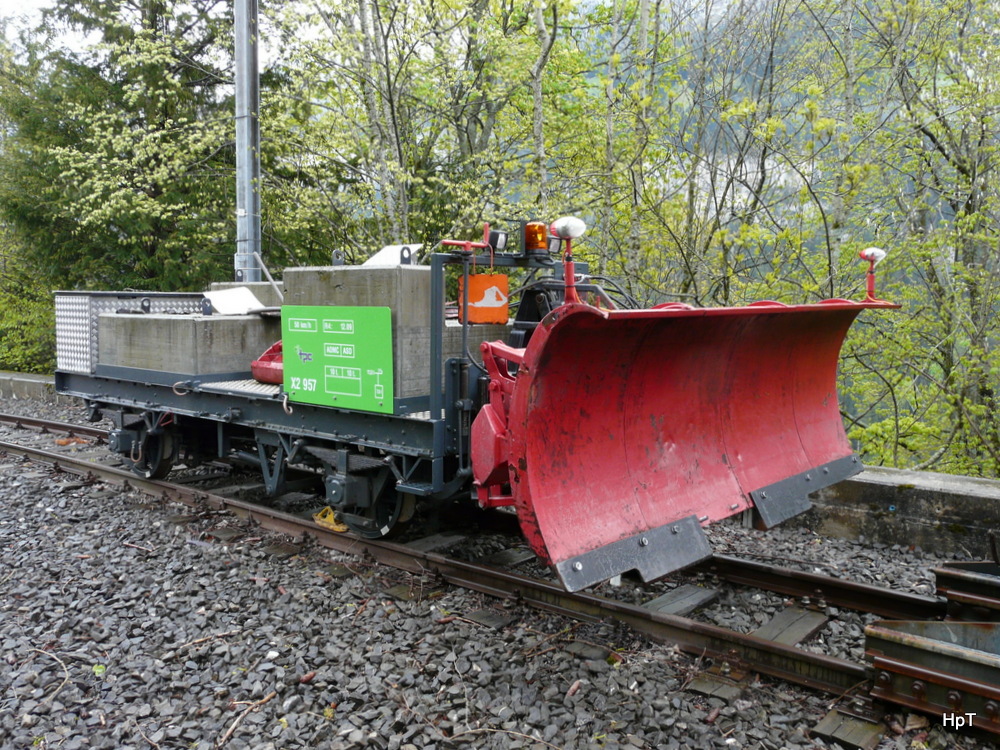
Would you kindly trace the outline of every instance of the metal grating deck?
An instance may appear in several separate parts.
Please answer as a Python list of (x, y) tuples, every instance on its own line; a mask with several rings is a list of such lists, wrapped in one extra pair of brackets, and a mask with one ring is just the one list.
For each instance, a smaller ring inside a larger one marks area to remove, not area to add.
[(262, 397), (274, 398), (280, 396), (282, 385), (261, 383), (252, 379), (242, 379), (240, 380), (218, 381), (199, 384), (198, 390), (206, 392), (219, 393), (234, 393)]
[[(424, 410), (426, 411), (414, 412), (402, 415), (407, 418), (425, 421), (429, 421), (432, 419), (430, 410)], [(441, 419), (445, 419), (445, 411), (441, 410)]]

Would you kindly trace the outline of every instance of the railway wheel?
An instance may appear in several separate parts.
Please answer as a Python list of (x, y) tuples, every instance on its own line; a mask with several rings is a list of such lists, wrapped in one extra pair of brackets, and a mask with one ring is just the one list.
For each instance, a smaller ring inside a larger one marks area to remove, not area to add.
[(161, 479), (167, 476), (173, 467), (177, 456), (178, 442), (175, 435), (169, 429), (154, 433), (150, 432), (144, 432), (140, 440), (136, 442), (129, 454), (125, 456), (125, 463), (132, 472), (146, 479)]
[(343, 521), (357, 536), (368, 539), (375, 539), (391, 537), (398, 534), (412, 517), (415, 509), (415, 498), (413, 494), (399, 492), (390, 487), (383, 490), (368, 509), (353, 508), (340, 515)]

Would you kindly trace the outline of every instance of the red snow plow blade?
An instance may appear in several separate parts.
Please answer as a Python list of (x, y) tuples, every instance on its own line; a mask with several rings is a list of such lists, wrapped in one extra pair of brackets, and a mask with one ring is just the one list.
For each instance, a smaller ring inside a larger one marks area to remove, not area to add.
[(757, 522), (766, 529), (809, 508), (808, 494), (857, 473), (862, 467), (846, 439), (835, 389), (839, 350), (852, 321), (863, 309), (897, 307), (887, 302), (832, 300), (814, 305), (789, 306), (760, 302), (746, 307), (698, 309), (679, 304), (646, 310), (603, 310), (582, 304), (563, 305), (542, 320), (525, 350), (490, 342), (482, 347), (490, 380), (490, 401), (477, 416), (472, 433), (473, 467), (482, 505), (515, 504), (525, 536), (541, 560), (552, 565), (567, 589), (575, 591), (635, 568), (647, 582), (710, 556), (711, 550), (701, 526), (754, 507)]

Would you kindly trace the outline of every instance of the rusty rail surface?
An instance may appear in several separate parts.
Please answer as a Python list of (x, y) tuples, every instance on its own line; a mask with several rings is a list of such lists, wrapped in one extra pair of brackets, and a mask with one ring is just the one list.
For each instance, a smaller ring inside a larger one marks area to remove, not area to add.
[(35, 429), (42, 433), (49, 433), (53, 432), (73, 436), (82, 436), (105, 440), (108, 432), (104, 429), (19, 415), (0, 413), (0, 423), (9, 424), (18, 428), (28, 428)]
[(943, 597), (918, 595), (879, 587), (824, 575), (800, 571), (722, 555), (715, 555), (696, 569), (709, 572), (730, 582), (792, 596), (807, 598), (853, 610), (867, 612), (891, 619), (907, 620), (912, 619), (926, 620), (943, 618), (947, 610), (947, 600)]

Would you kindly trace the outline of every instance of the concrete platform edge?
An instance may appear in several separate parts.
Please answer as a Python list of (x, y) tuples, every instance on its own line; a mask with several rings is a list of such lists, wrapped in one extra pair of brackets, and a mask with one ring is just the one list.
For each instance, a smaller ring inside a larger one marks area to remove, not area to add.
[(55, 392), (53, 376), (4, 372), (0, 372), (0, 398), (17, 400), (22, 399), (32, 399), (45, 401), (53, 403), (73, 403), (76, 399), (60, 395)]
[(869, 468), (857, 475), (812, 495), (814, 508), (788, 523), (807, 527), (822, 535), (853, 539), (863, 538), (868, 542), (916, 547), (942, 554), (959, 553), (982, 559), (989, 557), (989, 531), (1000, 530), (1000, 481), (987, 479), (885, 468)]

